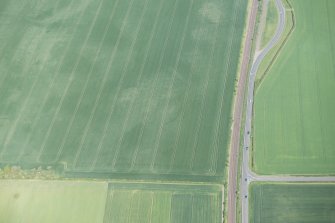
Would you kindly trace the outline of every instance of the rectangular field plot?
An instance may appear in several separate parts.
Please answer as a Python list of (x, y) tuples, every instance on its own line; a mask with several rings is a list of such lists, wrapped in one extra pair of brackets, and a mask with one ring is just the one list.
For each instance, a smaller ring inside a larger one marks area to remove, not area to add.
[(111, 183), (109, 187), (109, 191), (106, 204), (104, 223), (114, 222), (121, 223), (129, 223), (133, 222), (142, 223), (184, 223), (188, 222), (197, 223), (222, 223), (222, 195), (220, 188), (212, 186), (201, 186), (163, 185), (137, 184), (117, 184)]
[(222, 190), (221, 186), (199, 185), (161, 184), (139, 183), (117, 183), (73, 181), (7, 180), (2, 180), (0, 183), (0, 223), (58, 223), (62, 222), (67, 223), (135, 223), (184, 223), (188, 222), (201, 223), (222, 223)]
[(335, 1), (325, 0), (314, 1), (310, 0), (291, 0), (296, 22), (294, 31), (280, 52), (278, 57), (255, 93), (253, 167), (257, 173), (266, 174), (320, 174), (335, 175), (335, 142), (334, 138), (335, 130), (335, 90), (335, 28), (333, 24), (335, 20)]
[(63, 164), (69, 173), (126, 174), (130, 177), (139, 174), (167, 176), (208, 176), (223, 177), (224, 171), (230, 132), (230, 123), (233, 93), (245, 20), (247, 1), (197, 0), (51, 0), (9, 1), (0, 1), (0, 163), (20, 165), (24, 167)]
[(250, 202), (251, 208), (250, 219), (250, 223), (261, 223), (265, 222), (278, 223), (298, 223), (302, 222), (307, 223), (335, 223), (335, 184), (253, 184), (251, 187), (251, 198)]
[(104, 210), (108, 188), (107, 183), (93, 183), (57, 181), (22, 181), (18, 180), (6, 181), (2, 180), (0, 183), (0, 222), (7, 223), (20, 223), (25, 222), (30, 223), (57, 223), (64, 222), (96, 223), (103, 222), (104, 214)]

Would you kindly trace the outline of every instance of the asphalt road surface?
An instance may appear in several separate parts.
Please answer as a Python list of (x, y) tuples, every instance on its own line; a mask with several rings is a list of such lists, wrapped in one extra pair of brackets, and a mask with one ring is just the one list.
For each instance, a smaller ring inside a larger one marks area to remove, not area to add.
[(249, 161), (249, 149), (251, 146), (251, 131), (254, 94), (254, 88), (255, 76), (262, 61), (269, 51), (278, 43), (285, 28), (285, 24), (286, 12), (282, 0), (275, 0), (279, 16), (278, 26), (274, 35), (265, 48), (260, 51), (256, 53), (250, 72), (248, 86), (246, 117), (245, 127), (244, 134), (244, 139), (242, 171), (242, 176), (240, 188), (242, 202), (242, 223), (248, 223), (249, 214), (248, 193), (248, 187), (251, 181), (255, 181), (278, 182), (335, 182), (335, 177), (327, 176), (298, 176), (276, 175), (258, 175), (252, 172), (250, 168)]
[(258, 7), (259, 0), (253, 0), (250, 10), (246, 35), (243, 53), (239, 79), (237, 89), (237, 93), (234, 105), (234, 116), (232, 132), (231, 144), (229, 158), (229, 166), (228, 189), (227, 187), (228, 195), (228, 202), (227, 207), (228, 213), (227, 217), (228, 223), (236, 223), (236, 192), (238, 187), (237, 184), (238, 164), (238, 160), (240, 144), (240, 139), (241, 121), (242, 117), (245, 88), (247, 80), (248, 74), (248, 67), (250, 59), (251, 53), (252, 40), (254, 33), (256, 21), (256, 18)]

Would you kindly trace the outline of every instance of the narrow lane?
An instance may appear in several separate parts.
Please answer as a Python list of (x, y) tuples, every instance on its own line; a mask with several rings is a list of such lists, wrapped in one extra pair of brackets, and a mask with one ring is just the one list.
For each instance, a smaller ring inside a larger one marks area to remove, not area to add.
[(228, 185), (227, 192), (228, 190), (227, 219), (228, 223), (236, 223), (236, 193), (238, 189), (237, 183), (239, 151), (240, 145), (240, 137), (241, 123), (243, 108), (244, 96), (245, 90), (248, 74), (248, 67), (250, 59), (251, 53), (252, 40), (254, 33), (256, 21), (256, 17), (258, 8), (259, 0), (252, 0), (251, 6), (249, 15), (245, 41), (239, 79), (237, 89), (237, 93), (234, 105), (234, 116), (232, 132), (231, 141), (231, 145), (229, 157), (229, 168)]
[(246, 115), (244, 135), (243, 152), (242, 175), (240, 191), (242, 203), (242, 223), (247, 223), (248, 221), (249, 206), (248, 203), (248, 186), (251, 180), (256, 179), (252, 176), (258, 177), (256, 175), (252, 174), (249, 168), (249, 156), (248, 149), (251, 145), (251, 129), (252, 119), (254, 88), (255, 77), (260, 64), (269, 51), (278, 43), (283, 32), (285, 27), (285, 9), (281, 1), (282, 0), (276, 0), (276, 6), (278, 11), (279, 17), (278, 25), (275, 33), (270, 42), (266, 45), (264, 49), (259, 52), (256, 52), (255, 58), (252, 65), (250, 72), (248, 86), (247, 102)]
[(275, 0), (276, 6), (279, 16), (278, 26), (274, 35), (265, 48), (258, 52), (256, 52), (255, 58), (251, 67), (249, 76), (247, 100), (246, 117), (246, 122), (245, 122), (243, 150), (242, 176), (240, 188), (241, 195), (242, 211), (242, 223), (248, 223), (249, 216), (248, 189), (249, 184), (254, 181), (267, 182), (335, 182), (335, 176), (299, 176), (277, 175), (258, 175), (252, 172), (250, 168), (249, 161), (249, 149), (251, 146), (251, 133), (252, 119), (254, 96), (254, 87), (255, 77), (259, 67), (262, 61), (272, 48), (278, 43), (285, 28), (286, 14), (286, 10), (281, 0)]

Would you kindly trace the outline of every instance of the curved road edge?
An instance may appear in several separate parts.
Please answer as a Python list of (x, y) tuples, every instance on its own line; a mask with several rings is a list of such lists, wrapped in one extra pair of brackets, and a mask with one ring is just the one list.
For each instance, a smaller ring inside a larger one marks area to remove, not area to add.
[(240, 187), (242, 208), (242, 223), (248, 223), (249, 217), (249, 213), (248, 190), (249, 182), (258, 177), (256, 175), (251, 173), (251, 171), (249, 168), (249, 151), (248, 149), (251, 145), (251, 137), (250, 137), (252, 121), (253, 106), (254, 86), (256, 74), (261, 63), (265, 57), (269, 52), (279, 41), (281, 37), (285, 27), (285, 23), (286, 13), (285, 8), (281, 0), (275, 0), (276, 6), (279, 16), (278, 25), (276, 31), (274, 35), (265, 48), (260, 51), (256, 52), (252, 66), (250, 70), (249, 80), (247, 88), (247, 100), (246, 115), (243, 144), (243, 148), (242, 175), (241, 183)]
[(254, 181), (279, 182), (335, 182), (335, 176), (299, 176), (277, 175), (259, 175), (255, 173), (250, 169), (249, 160), (249, 149), (247, 149), (251, 147), (251, 135), (250, 137), (251, 130), (252, 120), (254, 93), (255, 76), (261, 63), (265, 57), (269, 52), (279, 41), (285, 28), (286, 16), (286, 10), (281, 0), (275, 0), (279, 16), (278, 26), (274, 35), (264, 49), (256, 53), (250, 72), (248, 86), (246, 117), (245, 127), (244, 132), (243, 151), (242, 176), (240, 188), (241, 193), (242, 205), (242, 223), (248, 223), (249, 217), (248, 187), (250, 183)]
[(236, 198), (237, 186), (238, 164), (238, 157), (240, 145), (240, 134), (242, 114), (244, 102), (245, 86), (246, 86), (250, 57), (251, 56), (252, 40), (254, 33), (256, 22), (256, 15), (257, 15), (259, 0), (253, 0), (250, 10), (243, 52), (241, 65), (236, 97), (235, 98), (233, 117), (233, 120), (231, 140), (229, 159), (228, 187), (227, 189), (228, 193), (227, 216), (227, 223), (236, 223)]

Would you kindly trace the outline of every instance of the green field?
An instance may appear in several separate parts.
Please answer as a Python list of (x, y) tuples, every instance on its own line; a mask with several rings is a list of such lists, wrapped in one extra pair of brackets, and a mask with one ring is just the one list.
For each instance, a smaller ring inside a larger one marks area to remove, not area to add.
[(27, 181), (13, 180), (11, 181), (0, 181), (0, 222), (3, 223), (57, 223), (64, 222), (96, 223), (103, 222), (104, 214), (104, 210), (108, 188), (106, 183), (65, 182), (45, 181)]
[(214, 176), (223, 179), (230, 133), (232, 101), (245, 20), (247, 1), (197, 0), (95, 0), (48, 0), (36, 1), (2, 0), (0, 7), (0, 164), (19, 165), (26, 168), (42, 165), (58, 166), (63, 164), (67, 173), (91, 173), (111, 177), (113, 173), (131, 177), (135, 175), (152, 175), (161, 178), (175, 179), (179, 176)]
[(250, 223), (284, 223), (335, 223), (335, 184), (252, 184), (250, 190), (251, 194), (250, 207), (251, 205)]
[[(259, 66), (255, 81), (255, 86), (256, 92), (259, 85), (260, 85), (275, 63), (277, 59), (281, 54), (282, 49), (285, 47), (287, 42), (290, 38), (292, 34), (295, 29), (295, 17), (293, 9), (289, 1), (290, 0), (283, 0), (282, 3), (283, 3), (286, 10), (285, 28), (284, 29), (280, 39), (279, 40), (277, 44), (272, 47)], [(274, 32), (276, 28), (278, 25), (278, 16), (276, 16), (276, 21), (272, 19), (268, 20), (271, 22), (267, 22), (266, 27), (270, 26), (268, 30), (272, 30), (273, 28), (273, 32)], [(266, 34), (266, 30), (264, 30), (264, 33), (259, 34), (262, 41), (264, 39), (264, 35), (271, 35), (270, 33)], [(274, 8), (270, 10), (276, 10), (276, 8)], [(273, 1), (273, 5), (275, 0), (272, 0)], [(276, 7), (274, 5), (272, 7)]]
[(335, 1), (323, 0), (318, 1), (306, 0), (291, 0), (296, 20), (295, 29), (270, 70), (256, 91), (255, 96), (254, 128), (253, 167), (257, 173), (268, 174), (335, 174), (335, 143), (334, 139), (335, 129), (335, 105), (334, 100), (335, 78), (335, 29), (332, 24), (335, 19), (334, 7), (335, 9)]
[(209, 186), (175, 185), (158, 185), (154, 184), (150, 185), (146, 184), (121, 184), (110, 184), (106, 207), (104, 222), (133, 223), (131, 222), (144, 223), (184, 223), (188, 222), (201, 223), (221, 223), (222, 198), (222, 194), (219, 187)]
[(222, 198), (221, 188), (217, 186), (161, 184), (121, 183), (87, 182), (51, 181), (33, 181), (11, 180), (11, 181), (0, 181), (0, 222), (12, 223), (27, 222), (40, 223), (67, 222), (108, 223), (112, 222), (123, 223), (146, 223), (150, 222), (155, 223), (179, 223), (192, 222), (221, 223)]
[(270, 0), (268, 1), (265, 26), (262, 35), (261, 42), (261, 46), (262, 48), (266, 46), (266, 44), (270, 41), (274, 34), (276, 30), (278, 23), (278, 14), (275, 2), (274, 0)]

